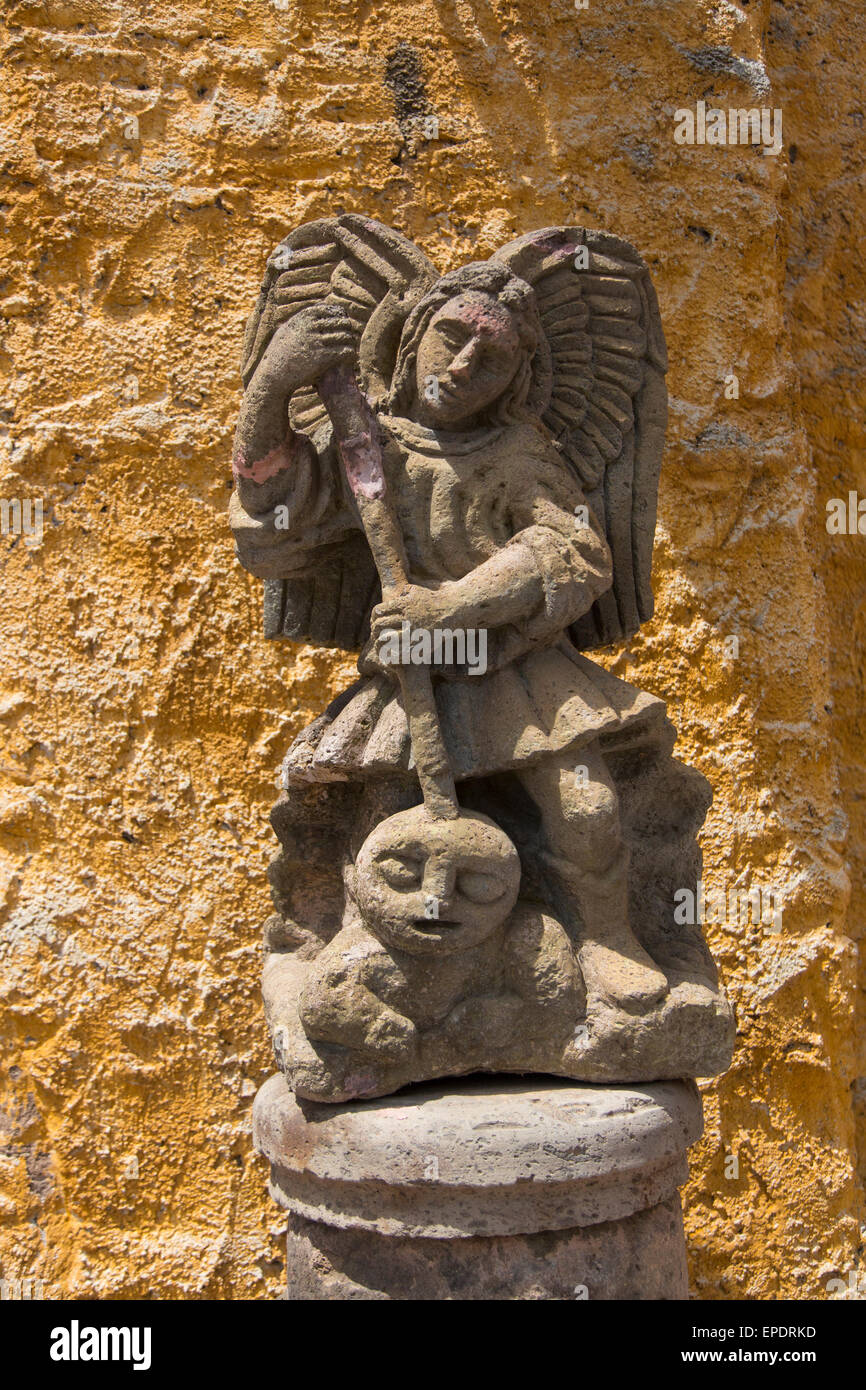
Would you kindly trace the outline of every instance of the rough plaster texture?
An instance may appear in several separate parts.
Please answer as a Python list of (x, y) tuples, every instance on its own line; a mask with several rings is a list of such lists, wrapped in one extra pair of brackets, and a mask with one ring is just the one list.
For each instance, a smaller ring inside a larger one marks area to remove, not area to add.
[[(7, 10), (2, 138), (4, 444), (1, 496), (46, 499), (45, 537), (37, 549), (3, 537), (3, 998), (2, 1277), (39, 1276), (48, 1292), (77, 1297), (269, 1297), (282, 1285), (281, 1223), (250, 1145), (250, 1097), (272, 1069), (259, 1002), (259, 924), (267, 911), (270, 778), (291, 737), (351, 678), (351, 660), (254, 641), (261, 587), (237, 568), (224, 518), (231, 435), (239, 397), (236, 344), (266, 256), (289, 226), (341, 209), (361, 210), (402, 229), (442, 266), (490, 251), (533, 226), (572, 221), (614, 230), (640, 246), (657, 286), (671, 361), (671, 410), (655, 558), (656, 618), (610, 666), (668, 702), (682, 759), (710, 778), (716, 798), (702, 836), (708, 885), (759, 884), (784, 892), (783, 933), (719, 923), (706, 930), (741, 1027), (733, 1069), (705, 1093), (706, 1125), (685, 1197), (692, 1291), (702, 1298), (810, 1298), (859, 1265), (866, 1128), (863, 989), (855, 952), (864, 912), (848, 885), (862, 877), (864, 537), (826, 534), (825, 500), (865, 486), (857, 380), (863, 333), (851, 305), (864, 298), (855, 223), (862, 136), (862, 27), (854, 4), (690, 3), (500, 3), (482, 7), (442, 0), (349, 4), (123, 6), (72, 2)], [(672, 111), (700, 100), (783, 109), (784, 151), (676, 146)], [(740, 399), (724, 399), (724, 376), (739, 374)], [(425, 140), (423, 118), (436, 114), (440, 136)]]

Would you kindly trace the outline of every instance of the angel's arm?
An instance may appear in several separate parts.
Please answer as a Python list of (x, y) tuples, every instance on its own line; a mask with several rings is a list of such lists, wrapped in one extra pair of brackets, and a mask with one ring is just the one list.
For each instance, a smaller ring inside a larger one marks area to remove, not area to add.
[(291, 429), (287, 410), (292, 394), (302, 386), (311, 385), (334, 364), (353, 359), (355, 341), (343, 316), (329, 305), (317, 305), (294, 316), (276, 330), (245, 391), (235, 437), (232, 465), (237, 487), (228, 508), (239, 556), (246, 568), (261, 578), (277, 578), (305, 570), (316, 547), (339, 540), (358, 525), (347, 506), (338, 471), (329, 450), (320, 456), (310, 438)]
[(542, 591), (532, 609), (524, 615), (523, 633), (533, 642), (545, 641), (559, 634), (590, 610), (597, 599), (611, 587), (613, 580), (612, 556), (604, 532), (575, 480), (562, 469), (563, 476), (539, 479), (524, 502), (522, 518), (518, 507), (516, 520), (525, 522), (510, 544), (531, 556), (530, 568), (537, 578)]
[[(516, 626), (532, 644), (554, 637), (591, 608), (596, 599), (612, 585), (610, 550), (596, 519), (576, 484), (561, 466), (542, 469), (541, 476), (530, 468), (526, 490), (514, 500), (512, 520), (514, 535), (501, 550), (459, 580), (445, 583), (435, 592), (414, 587), (393, 600), (413, 626), (443, 626), (492, 629)], [(374, 626), (374, 636), (380, 627), (388, 627), (393, 620), (380, 604)]]
[(441, 596), (451, 610), (455, 626), (496, 628), (507, 624), (524, 625), (533, 640), (562, 631), (588, 610), (611, 583), (610, 552), (593, 516), (581, 499), (572, 511), (543, 493), (534, 499), (527, 523), (497, 554), (460, 580), (446, 586), (448, 593)]
[(244, 393), (234, 443), (232, 464), (242, 505), (253, 514), (266, 510), (285, 498), (292, 486), (292, 467), (309, 441), (293, 431), (288, 423), (288, 406), (292, 395), (301, 387), (314, 384), (330, 367), (353, 358), (355, 342), (346, 318), (330, 305), (320, 304), (298, 313), (275, 331)]

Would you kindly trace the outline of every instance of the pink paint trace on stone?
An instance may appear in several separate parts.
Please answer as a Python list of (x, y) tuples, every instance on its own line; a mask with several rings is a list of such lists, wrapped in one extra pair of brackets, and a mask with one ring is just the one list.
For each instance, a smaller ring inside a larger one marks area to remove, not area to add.
[(339, 449), (349, 483), (354, 495), (370, 499), (381, 498), (385, 495), (385, 482), (381, 467), (380, 450), (369, 432), (364, 432), (340, 442)]
[(510, 324), (510, 318), (507, 311), (497, 305), (480, 300), (463, 303), (456, 316), (475, 332), (481, 332), (485, 331), (492, 335), (504, 324)]
[(249, 465), (242, 454), (236, 455), (232, 462), (232, 471), (235, 478), (250, 480), (260, 485), (282, 471), (288, 469), (294, 461), (294, 451), (286, 444), (282, 444), (271, 450), (267, 455)]
[(345, 1079), (346, 1100), (374, 1093), (378, 1084), (376, 1075), (371, 1071), (366, 1071), (349, 1074)]

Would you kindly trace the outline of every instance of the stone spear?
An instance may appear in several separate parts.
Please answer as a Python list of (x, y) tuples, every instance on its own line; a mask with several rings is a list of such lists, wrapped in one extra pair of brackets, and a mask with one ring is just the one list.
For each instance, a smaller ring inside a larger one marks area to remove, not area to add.
[[(378, 425), (374, 413), (359, 386), (351, 366), (337, 364), (321, 377), (316, 387), (332, 421), (337, 446), (381, 582), (383, 597), (395, 597), (410, 584), (402, 533), (387, 495)], [(430, 670), (426, 665), (402, 665), (396, 668), (410, 735), (410, 741), (425, 806), (434, 818), (454, 820), (460, 815), (453, 773), (440, 726)]]

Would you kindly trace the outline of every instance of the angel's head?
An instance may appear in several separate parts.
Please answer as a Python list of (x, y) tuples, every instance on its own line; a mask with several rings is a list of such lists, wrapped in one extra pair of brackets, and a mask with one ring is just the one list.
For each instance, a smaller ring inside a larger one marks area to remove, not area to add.
[(531, 362), (541, 331), (533, 289), (502, 264), (485, 262), (468, 265), (441, 278), (410, 314), (403, 331), (393, 379), (390, 404), (395, 413), (407, 414), (434, 428), (454, 430), (485, 421), (503, 421), (514, 417), (525, 403), (531, 386)]

